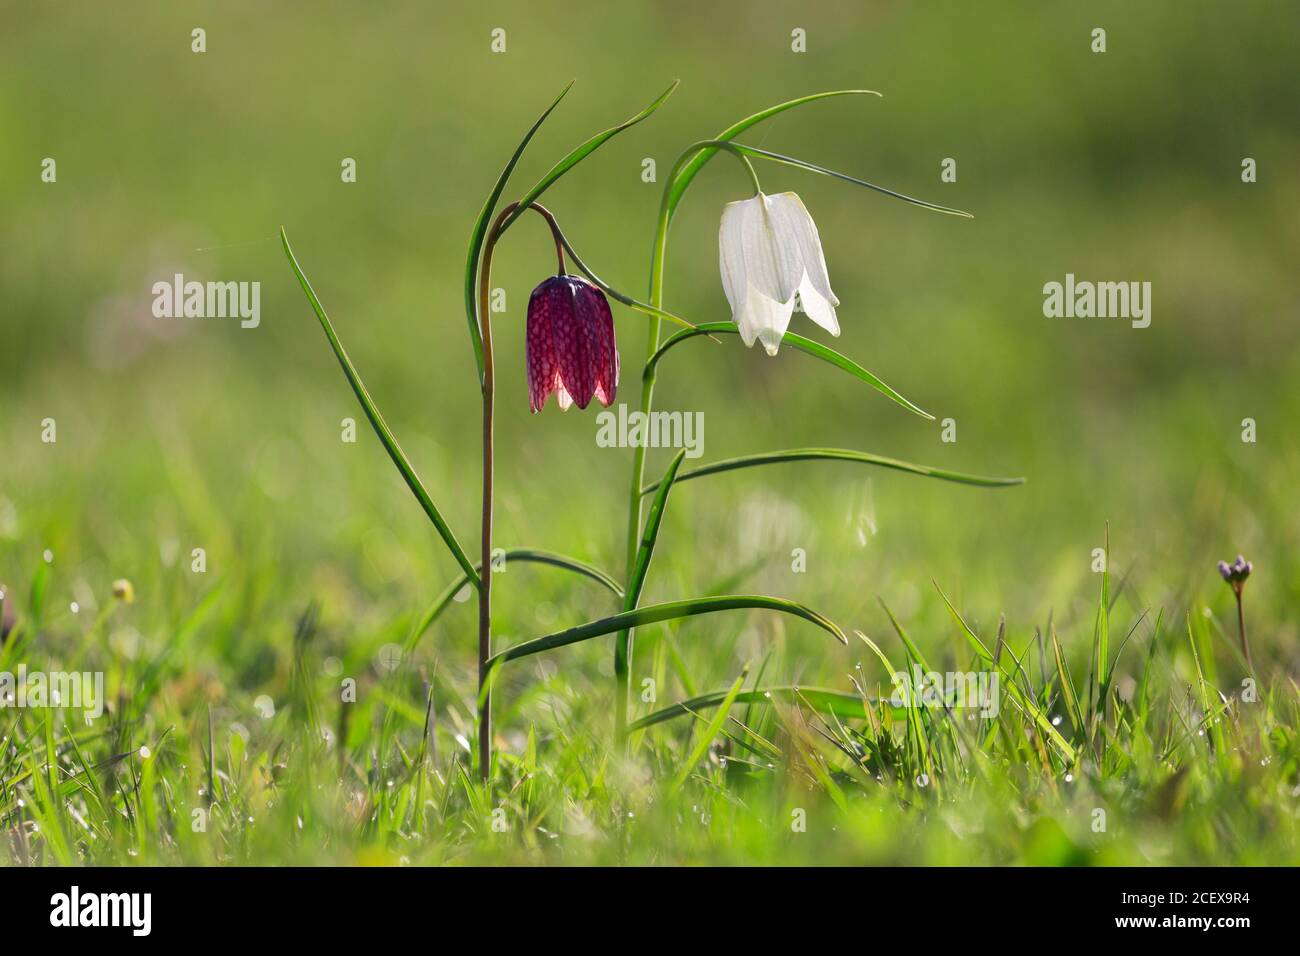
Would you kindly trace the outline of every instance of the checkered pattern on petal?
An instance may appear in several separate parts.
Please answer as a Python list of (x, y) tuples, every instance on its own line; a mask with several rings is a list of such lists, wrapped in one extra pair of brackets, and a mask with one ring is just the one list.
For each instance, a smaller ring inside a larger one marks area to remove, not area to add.
[(562, 410), (573, 404), (586, 408), (594, 394), (606, 407), (614, 400), (619, 376), (619, 362), (611, 312), (604, 294), (593, 285), (576, 276), (562, 275), (547, 279), (534, 290), (530, 298), (526, 334), (526, 359), (531, 410), (535, 413), (543, 408), (551, 392), (556, 392)]

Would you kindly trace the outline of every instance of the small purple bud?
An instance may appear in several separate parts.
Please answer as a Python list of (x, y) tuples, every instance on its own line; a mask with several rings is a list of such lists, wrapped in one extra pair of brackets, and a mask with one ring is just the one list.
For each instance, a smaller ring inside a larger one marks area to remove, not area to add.
[(3, 604), (3, 611), (0, 615), (0, 644), (4, 643), (15, 626), (16, 618), (13, 599), (8, 595), (4, 586), (0, 584), (0, 595), (6, 595)]
[(1226, 582), (1233, 586), (1234, 590), (1240, 590), (1241, 586), (1253, 571), (1253, 564), (1245, 559), (1243, 555), (1238, 555), (1234, 562), (1230, 564), (1224, 561), (1218, 561), (1218, 569), (1221, 576)]

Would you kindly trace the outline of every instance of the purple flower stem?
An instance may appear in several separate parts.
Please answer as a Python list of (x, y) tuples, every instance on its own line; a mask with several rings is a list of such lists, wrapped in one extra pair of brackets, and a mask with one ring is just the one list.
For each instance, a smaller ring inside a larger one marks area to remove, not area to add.
[[(481, 779), (486, 783), (490, 778), (492, 747), (491, 716), (491, 694), (487, 662), (491, 656), (491, 608), (494, 471), (494, 405), (495, 383), (489, 301), (491, 266), (495, 247), (508, 217), (520, 205), (516, 202), (504, 207), (494, 221), (485, 241), (481, 261), (478, 293), (478, 313), (483, 350), (482, 433), (481, 561), (480, 565), (478, 659), (479, 694), (478, 701), (478, 760)], [(555, 241), (560, 273), (564, 272), (563, 248), (554, 216), (543, 207), (534, 203), (531, 207), (549, 221)]]

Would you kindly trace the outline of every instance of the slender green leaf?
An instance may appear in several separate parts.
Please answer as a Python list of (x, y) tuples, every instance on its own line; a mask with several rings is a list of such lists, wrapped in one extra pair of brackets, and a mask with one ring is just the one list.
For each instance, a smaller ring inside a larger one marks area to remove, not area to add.
[[(718, 134), (717, 140), (729, 141), (764, 120), (795, 107), (820, 100), (845, 95), (865, 95), (882, 96), (878, 91), (853, 89), (821, 92), (775, 105), (746, 117)], [(670, 220), (682, 196), (693, 179), (703, 167), (717, 152), (717, 148), (707, 148), (697, 153), (678, 173), (672, 184), (666, 201)]]
[[(739, 469), (763, 465), (813, 460), (840, 460), (872, 465), (957, 483), (987, 487), (1005, 487), (1024, 483), (1024, 477), (1007, 478), (973, 475), (911, 463), (868, 453), (844, 449), (820, 448), (801, 448), (739, 457), (716, 462), (677, 475), (678, 482)], [(641, 489), (642, 496), (653, 492), (659, 487), (658, 481)]]
[[(596, 567), (580, 560), (553, 552), (528, 548), (504, 549), (504, 559), (508, 565), (512, 562), (526, 562), (544, 564), (572, 571), (596, 581), (621, 599), (624, 593), (623, 589), (610, 575)], [(419, 639), (446, 609), (457, 595), (471, 581), (463, 572), (444, 589), (416, 625), (407, 641), (406, 647), (408, 651), (415, 646)], [(475, 572), (481, 571), (481, 562), (475, 562)]]
[[(815, 709), (850, 719), (865, 719), (865, 707), (867, 703), (858, 695), (826, 689), (789, 686), (778, 686), (739, 692), (732, 703), (764, 704), (775, 700), (792, 701), (805, 698)], [(629, 724), (629, 731), (639, 730), (687, 714), (717, 706), (726, 699), (728, 691), (718, 691), (695, 697), (651, 713)]]
[(504, 233), (523, 212), (560, 178), (614, 136), (648, 118), (669, 98), (681, 81), (675, 80), (659, 97), (641, 111), (619, 124), (593, 136), (575, 148), (552, 167), (524, 197), (517, 208), (503, 221), (500, 232)]
[(685, 449), (681, 449), (674, 457), (664, 475), (647, 516), (644, 530), (627, 589), (625, 609), (634, 608), (639, 599), (650, 565), (666, 506), (668, 495), (675, 480), (685, 456)]
[[(928, 420), (934, 420), (934, 416), (920, 408), (857, 363), (831, 348), (793, 332), (787, 332), (782, 340), (783, 344), (816, 357), (842, 370), (875, 389), (908, 410)], [(710, 322), (675, 333), (664, 342), (646, 363), (642, 378), (653, 378), (658, 363), (665, 353), (676, 344), (699, 335), (726, 334), (738, 334), (739, 328), (732, 322)]]
[(973, 214), (956, 208), (943, 206), (902, 194), (855, 177), (840, 173), (812, 163), (766, 150), (735, 143), (733, 147), (743, 154), (761, 157), (782, 164), (828, 176), (890, 196), (932, 211), (967, 218), (974, 218)]
[(822, 615), (796, 602), (764, 595), (729, 595), (685, 600), (645, 606), (522, 643), (497, 654), (487, 662), (490, 668), (505, 662), (635, 627), (697, 615), (729, 610), (752, 608), (775, 610), (802, 618), (829, 632), (842, 643), (847, 643), (847, 639), (840, 628)]
[(1110, 631), (1109, 566), (1110, 562), (1109, 523), (1105, 525), (1104, 546), (1104, 563), (1102, 571), (1101, 589), (1097, 617), (1097, 674), (1098, 686), (1097, 705), (1098, 710), (1104, 718), (1105, 704), (1110, 682)]
[(922, 688), (914, 680), (917, 665), (926, 673), (931, 670), (923, 654), (907, 633), (883, 599), (878, 597), (878, 601), (904, 645), (908, 664), (906, 706), (905, 710), (909, 725), (909, 733), (914, 742), (920, 758), (920, 769), (927, 775), (932, 772), (931, 748), (923, 728), (929, 725), (929, 713), (921, 710)]
[[(685, 449), (681, 449), (672, 459), (650, 508), (634, 564), (628, 579), (628, 585), (624, 599), (624, 610), (629, 611), (637, 606), (648, 573), (670, 490), (685, 456)], [(631, 641), (630, 630), (620, 632), (615, 648), (614, 672), (625, 681), (631, 655)]]
[(1059, 751), (1069, 764), (1074, 764), (1076, 757), (1075, 750), (1057, 730), (1031, 697), (1025, 694), (1010, 676), (1006, 667), (995, 662), (988, 648), (969, 626), (936, 582), (935, 586), (953, 618), (984, 664), (1000, 673), (1000, 685), (1023, 711), (1030, 716), (1040, 731)]
[(676, 791), (685, 783), (694, 768), (705, 755), (709, 747), (722, 728), (746, 678), (747, 672), (743, 672), (735, 681), (720, 703), (718, 710), (708, 724), (670, 784), (670, 790)]
[(1071, 721), (1077, 734), (1084, 733), (1086, 725), (1064, 654), (1056, 634), (1055, 626), (1050, 627), (1050, 636), (1057, 667), (1062, 692)]
[(533, 124), (526, 133), (498, 178), (481, 211), (472, 232), (468, 250), (464, 286), (466, 312), (480, 383), (484, 375), (482, 341), (477, 308), (476, 287), (479, 263), (487, 231), (498, 201), (515, 167), (533, 136), (577, 81), (572, 79), (550, 105)]
[(887, 656), (877, 643), (860, 630), (853, 631), (871, 650), (884, 667), (886, 675), (892, 680), (897, 671)]
[(914, 642), (898, 620), (883, 598), (878, 598), (878, 602), (886, 614), (892, 626), (905, 646), (907, 653), (927, 672), (933, 670), (918, 646)]
[(380, 413), (338, 337), (322, 305), (300, 266), (291, 248), (286, 232), (282, 226), (281, 233), (282, 245), (293, 270), (323, 328), (336, 357), (374, 430), (409, 487), (451, 552), (476, 588), (480, 585), (479, 575), (435, 504)]

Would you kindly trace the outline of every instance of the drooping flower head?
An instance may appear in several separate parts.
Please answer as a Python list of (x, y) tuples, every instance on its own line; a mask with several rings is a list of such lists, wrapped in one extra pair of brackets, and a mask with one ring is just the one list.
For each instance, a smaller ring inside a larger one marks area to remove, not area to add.
[(798, 195), (790, 192), (769, 196), (761, 192), (749, 199), (730, 203), (724, 207), (719, 235), (721, 277), (732, 314), (747, 347), (759, 339), (769, 355), (776, 355), (795, 307), (836, 337), (840, 334), (835, 308), (840, 303), (831, 289), (817, 227)]
[(585, 410), (593, 395), (606, 407), (614, 401), (619, 377), (619, 359), (610, 307), (603, 293), (597, 287), (577, 276), (562, 274), (543, 281), (530, 295), (526, 327), (526, 360), (531, 411), (535, 413), (541, 410), (552, 392), (557, 392), (560, 409), (566, 410), (572, 403)]

